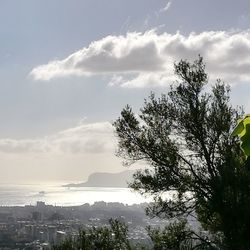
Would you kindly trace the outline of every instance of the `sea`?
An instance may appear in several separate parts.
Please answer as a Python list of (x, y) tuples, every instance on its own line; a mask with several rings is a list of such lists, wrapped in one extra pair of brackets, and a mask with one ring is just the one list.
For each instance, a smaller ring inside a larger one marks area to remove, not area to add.
[(148, 197), (144, 197), (138, 193), (133, 191), (128, 188), (92, 187), (63, 187), (63, 185), (68, 183), (63, 183), (41, 183), (31, 184), (23, 183), (19, 184), (7, 183), (0, 183), (0, 206), (15, 206), (36, 205), (37, 201), (42, 201), (49, 205), (64, 206), (76, 206), (81, 205), (86, 203), (93, 204), (98, 201), (111, 202), (117, 202), (130, 205), (134, 204), (138, 204), (153, 201)]

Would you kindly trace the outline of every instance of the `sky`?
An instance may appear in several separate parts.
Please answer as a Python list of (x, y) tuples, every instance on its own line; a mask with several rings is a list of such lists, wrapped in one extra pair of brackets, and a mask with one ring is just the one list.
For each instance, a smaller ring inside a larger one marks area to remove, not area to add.
[(175, 79), (173, 72), (173, 63), (182, 59), (195, 60), (199, 54), (204, 57), (211, 85), (219, 77), (231, 86), (232, 91), (231, 95), (233, 105), (243, 105), (246, 112), (250, 112), (250, 2), (246, 0), (223, 0), (219, 1), (183, 0), (54, 0), (2, 0), (0, 4), (0, 126), (0, 182), (32, 182), (63, 181), (68, 182), (85, 180), (92, 172), (118, 172), (125, 169), (121, 160), (115, 156), (116, 144), (112, 123), (126, 104), (130, 104), (137, 113), (150, 92), (166, 93), (170, 85)]

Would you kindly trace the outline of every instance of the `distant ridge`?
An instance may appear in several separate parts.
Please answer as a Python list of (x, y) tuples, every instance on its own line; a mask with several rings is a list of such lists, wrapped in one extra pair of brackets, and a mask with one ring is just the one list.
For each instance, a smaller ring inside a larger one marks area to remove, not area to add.
[(67, 187), (128, 187), (128, 183), (132, 181), (134, 171), (132, 170), (125, 170), (125, 171), (117, 173), (113, 173), (99, 172), (91, 174), (86, 182), (80, 183), (73, 183), (65, 185), (62, 186)]

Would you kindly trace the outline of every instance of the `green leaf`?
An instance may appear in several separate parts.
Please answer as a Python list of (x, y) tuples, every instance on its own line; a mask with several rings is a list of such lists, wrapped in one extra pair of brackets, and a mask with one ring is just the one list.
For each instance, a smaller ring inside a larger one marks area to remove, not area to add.
[(232, 135), (235, 136), (240, 134), (244, 130), (243, 119), (239, 119), (241, 120), (238, 120), (238, 123), (234, 130), (233, 129)]
[(232, 135), (237, 135), (240, 137), (241, 143), (241, 147), (245, 154), (248, 156), (250, 155), (250, 115), (248, 114), (246, 114), (243, 118), (238, 121), (238, 123), (233, 132)]

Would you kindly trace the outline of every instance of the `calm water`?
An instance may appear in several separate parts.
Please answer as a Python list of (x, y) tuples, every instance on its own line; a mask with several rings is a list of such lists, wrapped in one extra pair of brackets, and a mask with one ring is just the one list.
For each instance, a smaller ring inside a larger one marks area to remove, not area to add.
[(68, 206), (79, 205), (86, 203), (92, 204), (97, 201), (114, 202), (118, 202), (126, 204), (131, 204), (147, 202), (151, 201), (149, 198), (147, 199), (136, 193), (127, 188), (106, 188), (92, 187), (70, 188), (62, 187), (63, 183), (55, 183), (51, 184), (0, 184), (0, 206), (22, 206), (32, 204), (30, 205), (35, 205), (37, 201), (43, 201), (47, 204), (54, 205)]

